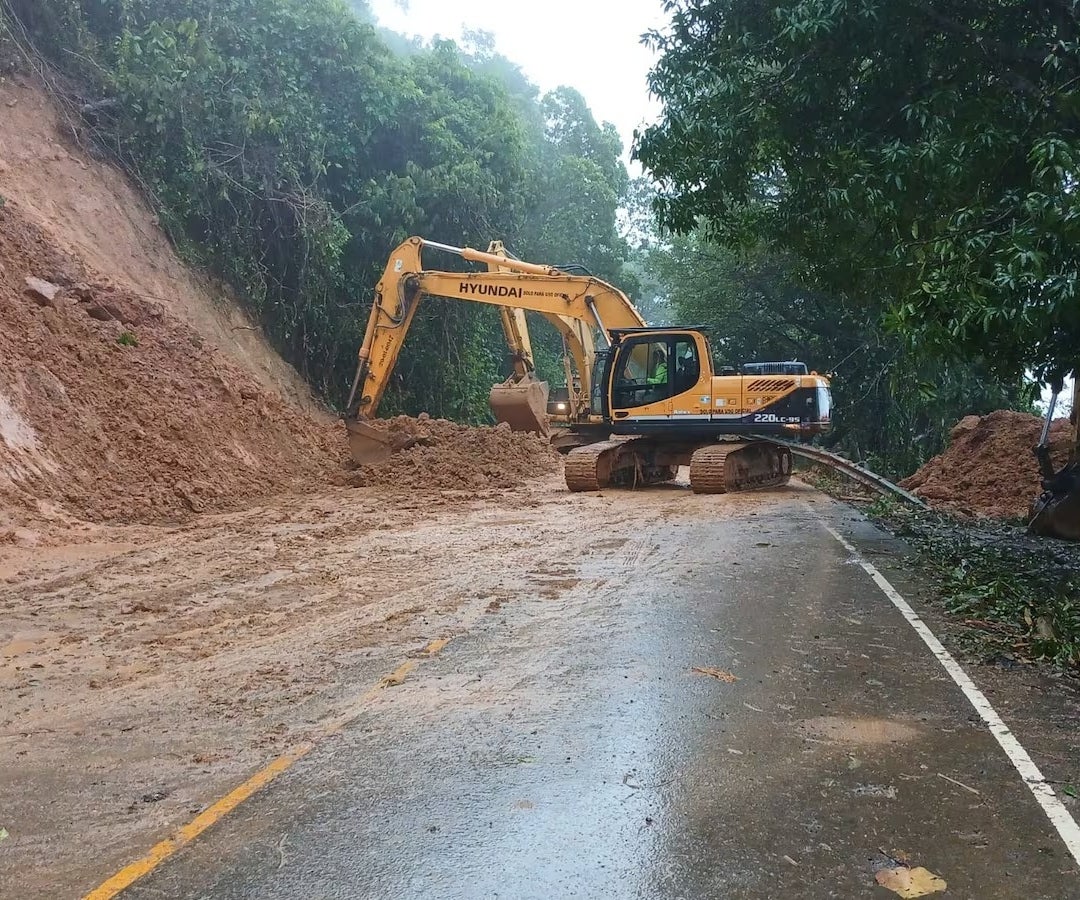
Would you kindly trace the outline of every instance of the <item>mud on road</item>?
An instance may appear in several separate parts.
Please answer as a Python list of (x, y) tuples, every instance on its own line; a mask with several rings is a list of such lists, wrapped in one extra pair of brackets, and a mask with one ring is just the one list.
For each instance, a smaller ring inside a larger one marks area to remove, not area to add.
[[(821, 628), (838, 627), (836, 648), (807, 634), (797, 653), (838, 652), (851, 623), (834, 611), (865, 603), (886, 615), (871, 589), (841, 598), (811, 585), (828, 582), (836, 562), (793, 558), (784, 549), (789, 512), (832, 503), (804, 486), (751, 495), (695, 496), (683, 486), (571, 496), (555, 474), (513, 488), (389, 493), (385, 487), (331, 488), (310, 496), (284, 495), (240, 513), (217, 514), (174, 526), (84, 526), (76, 542), (36, 548), (0, 547), (0, 822), (11, 834), (0, 849), (0, 882), (19, 898), (78, 896), (130, 862), (274, 759), (316, 737), (383, 677), (437, 638), (474, 648), (481, 692), (497, 716), (513, 716), (516, 702), (545, 703), (521, 672), (502, 664), (484, 637), (496, 623), (512, 651), (528, 632), (558, 658), (573, 661), (595, 639), (617, 659), (617, 631), (590, 639), (572, 619), (578, 607), (614, 627), (626, 616), (615, 608), (642, 591), (658, 591), (658, 604), (691, 583), (769, 585), (765, 577), (805, 569), (813, 576), (803, 599), (789, 588), (771, 599), (791, 617), (802, 602), (820, 604)], [(1073, 763), (1075, 709), (1039, 677), (989, 677), (980, 680), (1050, 774), (1064, 785), (1079, 777)], [(419, 694), (405, 686), (400, 696), (422, 705), (397, 738), (392, 718), (368, 740), (363, 722), (348, 740), (353, 764), (382, 772), (390, 764), (378, 733), (421, 775), (428, 766), (397, 743), (464, 713), (441, 688)], [(759, 641), (793, 641), (783, 618), (763, 614), (751, 593), (732, 608), (745, 620), (748, 654)], [(908, 632), (858, 640), (833, 659), (838, 673), (861, 667)], [(976, 773), (987, 753), (1029, 821), (1046, 828), (1008, 764), (982, 745), (969, 764)], [(673, 555), (666, 534), (728, 534), (735, 546), (724, 551), (705, 545)], [(810, 697), (819, 693), (816, 656), (798, 656), (787, 662)], [(722, 725), (722, 709), (683, 723), (690, 734)], [(793, 759), (831, 737), (791, 735)], [(693, 632), (695, 645), (724, 639), (724, 629), (702, 627)], [(868, 682), (887, 695), (896, 687), (880, 674)], [(1069, 872), (1060, 848), (1053, 848), (1054, 871)], [(911, 699), (912, 704), (939, 703), (936, 695)], [(739, 669), (739, 684), (750, 684), (745, 662)], [(700, 651), (693, 664), (718, 662)], [(602, 671), (591, 691), (605, 691)], [(775, 676), (764, 662), (763, 682)], [(888, 719), (892, 706), (874, 714)]]
[(591, 553), (611, 553), (612, 542), (599, 539), (602, 530), (630, 534), (650, 503), (628, 502), (615, 513), (601, 497), (570, 497), (557, 474), (516, 488), (387, 494), (386, 488), (337, 488), (311, 496), (282, 496), (240, 513), (207, 516), (177, 527), (83, 525), (72, 543), (43, 547), (0, 546), (0, 821), (11, 833), (0, 854), (0, 882), (24, 888), (16, 896), (69, 896), (86, 887), (87, 873), (108, 874), (266, 762), (299, 742), (407, 653), (524, 597), (554, 597), (575, 585), (576, 561)]

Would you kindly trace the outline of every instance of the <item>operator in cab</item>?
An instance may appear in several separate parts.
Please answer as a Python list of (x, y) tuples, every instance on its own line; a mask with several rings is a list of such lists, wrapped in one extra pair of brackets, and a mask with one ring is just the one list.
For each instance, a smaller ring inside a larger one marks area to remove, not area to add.
[(653, 351), (651, 363), (652, 373), (647, 379), (646, 383), (650, 385), (659, 385), (666, 384), (668, 379), (667, 369), (666, 354), (661, 348), (658, 347)]

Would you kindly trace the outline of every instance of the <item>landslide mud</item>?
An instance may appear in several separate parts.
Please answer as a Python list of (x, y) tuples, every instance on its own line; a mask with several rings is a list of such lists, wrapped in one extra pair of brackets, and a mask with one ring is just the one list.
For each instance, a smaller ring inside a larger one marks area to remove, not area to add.
[[(915, 473), (899, 483), (936, 507), (968, 518), (1023, 519), (1028, 515), (1032, 503), (1041, 492), (1041, 478), (1033, 449), (1038, 443), (1043, 422), (1040, 418), (1020, 412), (999, 410), (982, 417), (967, 416), (952, 431), (949, 445), (943, 453), (929, 461)], [(1050, 435), (1052, 454), (1056, 468), (1067, 461), (1069, 423), (1063, 419), (1053, 422)]]
[(495, 427), (471, 427), (440, 419), (433, 419), (423, 414), (418, 418), (402, 416), (372, 423), (386, 432), (394, 452), (387, 461), (378, 465), (359, 467), (347, 480), (355, 486), (377, 486), (409, 491), (439, 489), (469, 490), (516, 487), (526, 480), (553, 472), (561, 468), (561, 459), (545, 439), (531, 433), (513, 432), (505, 423)]
[[(312, 415), (268, 389), (235, 362), (212, 347), (194, 329), (163, 306), (115, 284), (56, 247), (45, 234), (10, 205), (0, 208), (0, 407), (5, 424), (0, 443), (0, 516), (6, 512), (9, 527), (49, 518), (118, 522), (176, 521), (203, 512), (238, 508), (257, 497), (323, 483), (343, 465), (344, 449), (337, 424), (331, 418)], [(27, 276), (46, 280), (58, 289), (52, 300), (27, 289)]]

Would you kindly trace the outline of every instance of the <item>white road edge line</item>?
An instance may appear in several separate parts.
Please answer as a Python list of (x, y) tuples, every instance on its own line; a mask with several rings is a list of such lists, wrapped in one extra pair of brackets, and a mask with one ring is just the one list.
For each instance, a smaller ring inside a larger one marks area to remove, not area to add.
[(873, 580), (913, 628), (977, 711), (1022, 778), (1058, 833), (1076, 862), (1080, 865), (1080, 827), (1056, 794), (1028, 753), (1005, 724), (985, 696), (925, 623), (902, 596), (878, 570), (862, 556), (854, 546), (822, 519), (822, 525), (851, 555), (853, 559)]

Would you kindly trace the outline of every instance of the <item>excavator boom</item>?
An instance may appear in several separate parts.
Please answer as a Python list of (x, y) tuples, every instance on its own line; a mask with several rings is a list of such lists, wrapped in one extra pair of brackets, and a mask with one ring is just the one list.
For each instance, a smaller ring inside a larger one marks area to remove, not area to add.
[[(489, 405), (497, 422), (507, 424), (515, 431), (533, 432), (545, 436), (549, 434), (547, 408), (549, 385), (536, 377), (534, 358), (525, 310), (512, 307), (499, 307), (499, 315), (509, 350), (512, 373), (506, 381), (493, 385), (489, 397)], [(509, 255), (501, 241), (492, 241), (487, 253), (508, 260)], [(507, 272), (512, 270), (491, 260), (487, 266), (489, 272)]]
[[(498, 306), (514, 364), (515, 378), (493, 390), (492, 404), (497, 417), (519, 430), (545, 430), (546, 391), (532, 375), (533, 360), (523, 310), (539, 312), (563, 335), (582, 389), (571, 400), (571, 421), (588, 418), (596, 332), (609, 344), (608, 328), (644, 327), (644, 320), (626, 296), (612, 286), (593, 277), (566, 273), (557, 268), (511, 259), (494, 244), (491, 252), (455, 247), (412, 236), (393, 250), (376, 292), (360, 352), (346, 418), (352, 455), (359, 464), (373, 463), (388, 456), (391, 450), (382, 432), (366, 423), (375, 415), (422, 297), (435, 296)], [(452, 253), (468, 261), (486, 264), (488, 271), (459, 273), (423, 269), (421, 255), (425, 247)]]

